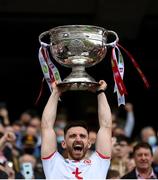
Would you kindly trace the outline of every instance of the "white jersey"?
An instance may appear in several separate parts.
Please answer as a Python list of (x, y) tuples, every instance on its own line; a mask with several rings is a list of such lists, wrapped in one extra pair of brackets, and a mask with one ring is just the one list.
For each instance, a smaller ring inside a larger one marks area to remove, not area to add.
[(65, 159), (57, 152), (54, 153), (54, 154), (47, 158), (43, 158), (42, 161), (44, 172), (47, 179), (105, 179), (110, 165), (110, 159), (107, 157), (102, 156), (102, 155), (97, 152), (94, 152), (89, 159), (86, 159), (78, 161), (73, 160)]

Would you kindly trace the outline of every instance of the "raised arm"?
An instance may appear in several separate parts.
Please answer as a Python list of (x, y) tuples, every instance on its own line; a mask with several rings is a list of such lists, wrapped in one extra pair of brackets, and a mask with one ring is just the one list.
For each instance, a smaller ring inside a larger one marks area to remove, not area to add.
[[(98, 111), (99, 125), (100, 127), (97, 135), (96, 146), (96, 151), (105, 156), (111, 157), (112, 141), (112, 119), (111, 112), (106, 96), (104, 92), (102, 92), (97, 95), (98, 103)], [(100, 86), (98, 90), (105, 90), (107, 85), (105, 82), (106, 81), (100, 80), (102, 81), (99, 81)]]
[(56, 83), (54, 83), (53, 86), (53, 91), (49, 98), (49, 99), (44, 109), (42, 116), (41, 129), (42, 133), (42, 137), (41, 154), (42, 158), (45, 158), (49, 156), (56, 151), (57, 146), (56, 139), (56, 135), (54, 129), (53, 129), (56, 117), (58, 101), (61, 93), (61, 91), (56, 85)]
[(16, 140), (16, 136), (15, 135), (13, 132), (5, 132), (4, 134), (0, 139), (0, 151), (4, 148), (6, 143), (9, 142), (11, 143), (15, 141)]
[(127, 115), (124, 129), (125, 133), (126, 136), (130, 138), (132, 134), (134, 128), (135, 122), (135, 118), (133, 109), (133, 105), (130, 103), (126, 103), (125, 106), (125, 110), (127, 111)]

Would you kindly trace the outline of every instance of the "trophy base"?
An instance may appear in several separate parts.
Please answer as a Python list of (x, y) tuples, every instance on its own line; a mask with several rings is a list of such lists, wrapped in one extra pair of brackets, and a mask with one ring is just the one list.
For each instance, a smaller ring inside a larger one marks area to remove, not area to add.
[(62, 82), (58, 84), (59, 87), (63, 87), (70, 90), (89, 90), (96, 91), (99, 85), (99, 83), (97, 82)]
[(67, 89), (72, 90), (90, 90), (95, 91), (99, 85), (99, 83), (95, 81), (95, 79), (90, 76), (85, 70), (85, 67), (83, 66), (78, 66), (80, 65), (72, 67), (72, 71), (69, 76), (66, 77), (62, 82), (58, 84), (58, 86), (62, 86)]

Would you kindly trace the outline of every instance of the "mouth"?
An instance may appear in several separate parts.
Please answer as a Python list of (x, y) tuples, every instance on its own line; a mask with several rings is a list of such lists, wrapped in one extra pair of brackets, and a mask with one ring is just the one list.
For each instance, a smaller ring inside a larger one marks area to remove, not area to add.
[(149, 164), (146, 162), (140, 162), (141, 166), (145, 166)]
[(148, 162), (141, 162), (141, 164), (146, 164)]
[(83, 149), (83, 145), (79, 144), (73, 146), (73, 150), (76, 152), (81, 152)]

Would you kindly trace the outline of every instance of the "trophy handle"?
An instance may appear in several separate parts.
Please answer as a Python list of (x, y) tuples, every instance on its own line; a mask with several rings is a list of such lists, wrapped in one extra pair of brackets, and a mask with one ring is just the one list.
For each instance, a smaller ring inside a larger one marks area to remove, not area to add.
[[(50, 41), (49, 43), (42, 41), (43, 38), (48, 39), (46, 37), (50, 37), (50, 31), (46, 31), (42, 33), (39, 35), (39, 41), (41, 45), (47, 46), (51, 46), (51, 45)], [(49, 38), (49, 39), (50, 39), (51, 38)]]
[(119, 40), (119, 38), (116, 32), (107, 30), (106, 33), (107, 31), (107, 35), (111, 34), (115, 36), (115, 40), (113, 42), (105, 44), (105, 46), (110, 47), (115, 47), (117, 43)]

